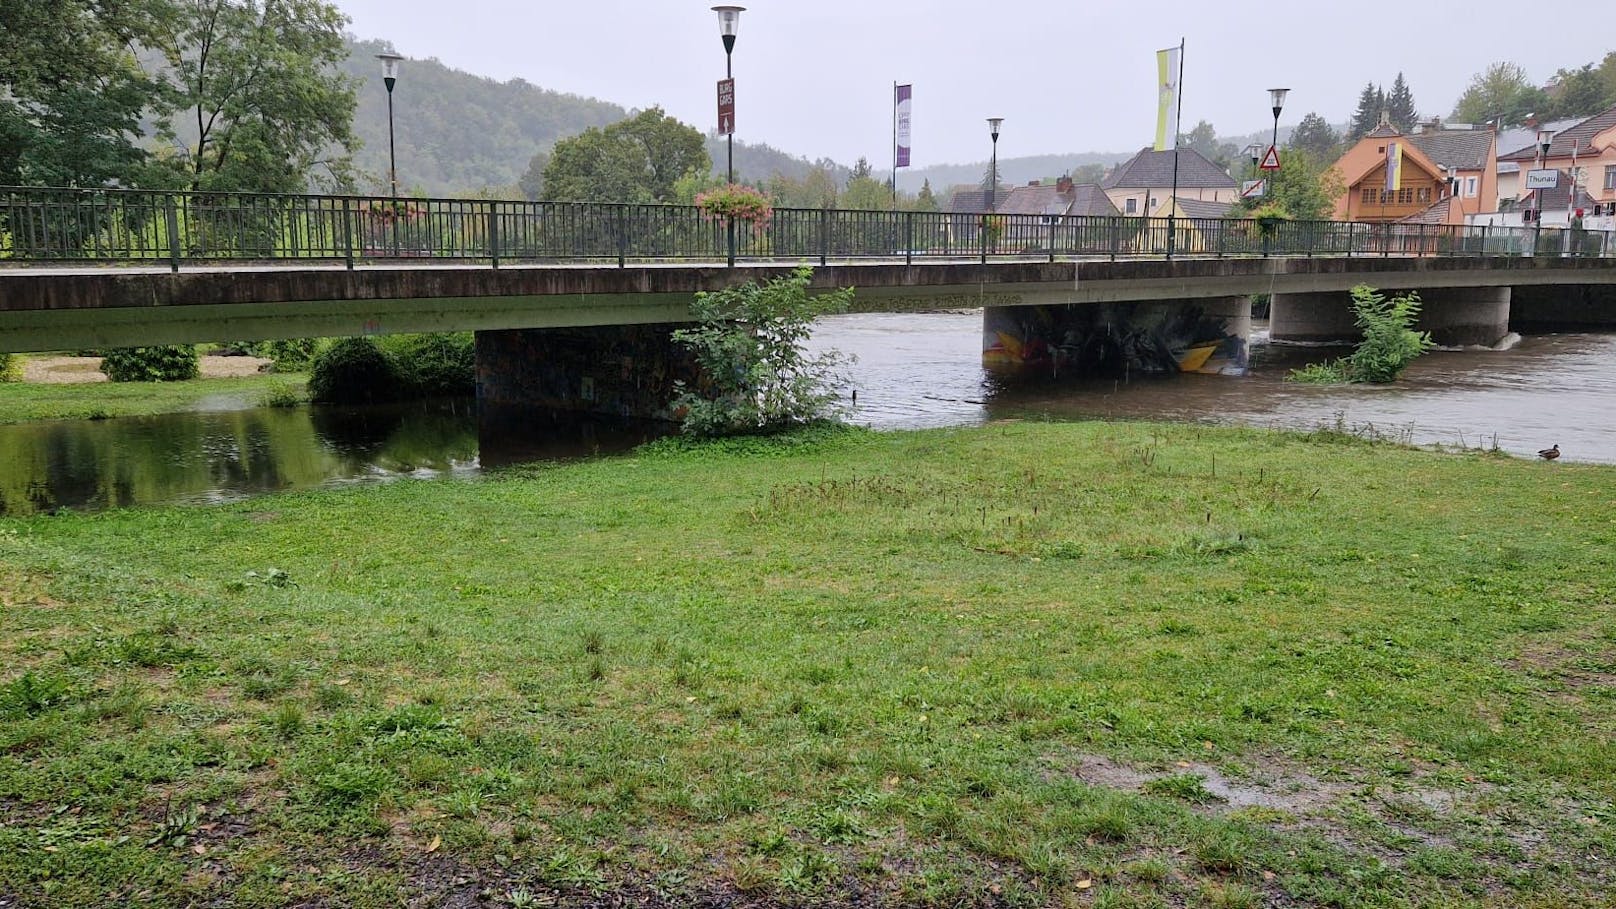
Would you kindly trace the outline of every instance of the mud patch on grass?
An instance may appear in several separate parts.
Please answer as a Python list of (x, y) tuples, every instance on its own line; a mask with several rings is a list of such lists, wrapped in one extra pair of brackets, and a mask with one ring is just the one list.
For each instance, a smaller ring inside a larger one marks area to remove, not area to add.
[(1200, 778), (1201, 787), (1213, 798), (1205, 807), (1214, 810), (1266, 809), (1300, 816), (1315, 815), (1328, 809), (1353, 791), (1354, 787), (1343, 783), (1327, 782), (1295, 769), (1268, 762), (1237, 777), (1211, 765), (1194, 762), (1182, 762), (1160, 769), (1140, 769), (1096, 755), (1079, 755), (1071, 773), (1081, 781), (1110, 788), (1142, 791), (1156, 781), (1189, 775)]

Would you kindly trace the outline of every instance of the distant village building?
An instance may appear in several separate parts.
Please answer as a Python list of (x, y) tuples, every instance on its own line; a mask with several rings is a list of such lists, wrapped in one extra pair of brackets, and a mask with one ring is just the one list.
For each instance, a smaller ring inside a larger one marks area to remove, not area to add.
[(998, 214), (1005, 215), (1093, 216), (1114, 216), (1120, 213), (1098, 184), (1075, 184), (1071, 178), (1063, 176), (1051, 183), (1032, 181), (1028, 185), (1015, 187), (999, 200), (994, 211)]
[[(1496, 136), (1491, 127), (1447, 126), (1437, 119), (1406, 136), (1385, 120), (1346, 151), (1330, 169), (1344, 190), (1335, 205), (1335, 220), (1380, 223), (1406, 222), (1411, 223), (1461, 225), (1477, 215), (1496, 210), (1498, 167)], [(1401, 148), (1400, 176), (1395, 189), (1387, 189), (1388, 158), (1394, 145)]]
[(1537, 148), (1537, 134), (1541, 130), (1557, 133), (1583, 122), (1579, 117), (1539, 124), (1531, 120), (1524, 127), (1498, 132), (1496, 144), (1499, 154), (1497, 172), (1498, 209), (1509, 209), (1520, 195), (1524, 185), (1523, 172), (1533, 166), (1529, 160), (1524, 169), (1520, 160), (1514, 157), (1513, 153), (1530, 149), (1535, 156)]
[[(1175, 151), (1146, 148), (1107, 174), (1100, 185), (1111, 202), (1122, 214), (1138, 216), (1153, 213), (1173, 195)], [(1182, 201), (1234, 203), (1238, 198), (1239, 185), (1229, 174), (1192, 148), (1184, 147), (1177, 150), (1177, 198)]]
[[(1547, 213), (1562, 211), (1567, 204), (1574, 212), (1580, 199), (1588, 205), (1616, 203), (1616, 106), (1554, 133), (1547, 157), (1543, 157), (1534, 137), (1531, 144), (1500, 156), (1500, 166), (1510, 162), (1523, 171), (1540, 167), (1560, 171), (1562, 175), (1561, 183), (1574, 182), (1583, 195), (1574, 200), (1567, 190), (1560, 190), (1558, 197), (1545, 198), (1541, 210)], [(1530, 207), (1533, 198), (1522, 182), (1515, 190), (1515, 209)]]

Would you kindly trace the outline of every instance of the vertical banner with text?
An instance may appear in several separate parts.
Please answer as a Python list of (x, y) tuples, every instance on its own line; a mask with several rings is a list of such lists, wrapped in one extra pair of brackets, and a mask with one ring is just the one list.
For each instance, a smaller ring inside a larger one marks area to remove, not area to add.
[(734, 79), (729, 78), (717, 81), (718, 134), (726, 136), (734, 134), (735, 104)]
[(894, 110), (896, 143), (895, 167), (909, 167), (911, 160), (911, 131), (912, 85), (897, 85), (895, 91), (895, 106)]

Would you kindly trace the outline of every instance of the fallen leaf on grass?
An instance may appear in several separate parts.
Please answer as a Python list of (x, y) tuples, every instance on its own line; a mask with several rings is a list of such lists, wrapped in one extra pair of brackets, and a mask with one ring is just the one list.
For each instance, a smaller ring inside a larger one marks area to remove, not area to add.
[(433, 838), (425, 848), (424, 852), (429, 854), (434, 852), (440, 848), (441, 844), (441, 836), (435, 835)]

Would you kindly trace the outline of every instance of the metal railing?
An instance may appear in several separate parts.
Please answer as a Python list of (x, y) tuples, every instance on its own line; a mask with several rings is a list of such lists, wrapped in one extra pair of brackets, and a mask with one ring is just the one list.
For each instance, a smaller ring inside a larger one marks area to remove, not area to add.
[(766, 223), (737, 222), (735, 228), (693, 206), (181, 192), (110, 189), (0, 188), (0, 262), (166, 263), (176, 270), (185, 262), (325, 261), (355, 263), (397, 260), (456, 260), (500, 263), (633, 263), (665, 262), (897, 260), (901, 261), (1130, 259), (1178, 257), (1616, 256), (1616, 232), (1566, 229), (1306, 221), (974, 214), (777, 208)]

